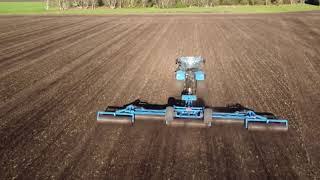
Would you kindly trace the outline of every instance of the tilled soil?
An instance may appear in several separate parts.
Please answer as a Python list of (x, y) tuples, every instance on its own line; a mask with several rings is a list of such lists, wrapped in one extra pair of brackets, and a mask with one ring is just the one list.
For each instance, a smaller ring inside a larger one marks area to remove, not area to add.
[[(320, 177), (320, 121), (320, 22), (320, 13), (316, 12), (263, 15), (208, 15), (154, 15), (118, 16), (0, 16), (0, 179), (16, 178), (21, 179), (100, 179), (104, 178), (131, 179), (299, 179), (316, 179)], [(96, 111), (104, 110), (107, 105), (121, 105), (140, 99), (151, 103), (164, 104), (169, 96), (180, 95), (174, 86), (175, 59), (180, 56), (202, 55), (207, 60), (204, 69), (207, 75), (205, 86), (200, 95), (209, 106), (224, 106), (228, 104), (238, 103), (259, 111), (267, 111), (289, 120), (289, 131), (285, 133), (265, 132), (250, 132), (239, 126), (215, 126), (208, 129), (186, 128), (170, 128), (160, 123), (152, 122), (138, 123), (133, 126), (110, 125), (98, 126), (95, 121)]]

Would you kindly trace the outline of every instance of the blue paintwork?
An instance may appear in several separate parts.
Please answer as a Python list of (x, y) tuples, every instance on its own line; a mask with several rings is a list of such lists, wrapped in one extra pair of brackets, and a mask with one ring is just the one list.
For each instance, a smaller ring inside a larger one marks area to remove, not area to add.
[(201, 81), (205, 80), (205, 73), (202, 71), (196, 71), (195, 74), (195, 78), (197, 81)]
[(186, 106), (191, 107), (193, 102), (197, 100), (197, 96), (193, 95), (182, 95), (182, 100), (185, 101), (186, 105)]
[(181, 98), (182, 100), (187, 101), (196, 101), (197, 100), (197, 96), (193, 95), (182, 95)]
[[(268, 124), (271, 123), (277, 123), (282, 124), (288, 127), (288, 121), (284, 119), (269, 119), (263, 116), (257, 115), (252, 111), (247, 111), (245, 112), (237, 112), (231, 113), (213, 112), (212, 114), (212, 118), (219, 122), (220, 119), (227, 120), (238, 120), (244, 122), (245, 128), (248, 128), (248, 124), (252, 122), (256, 122)], [(136, 115), (163, 116), (165, 116), (166, 110), (164, 109), (157, 110), (153, 109), (145, 109), (140, 107), (136, 107), (132, 105), (130, 105), (125, 108), (118, 110), (114, 112), (97, 112), (97, 121), (103, 120), (99, 117), (104, 115), (123, 116), (132, 116), (132, 123), (134, 123)], [(197, 107), (177, 106), (173, 106), (174, 110), (174, 118), (181, 119), (192, 119), (202, 121), (204, 113), (204, 107)]]
[(179, 80), (185, 80), (186, 73), (184, 72), (186, 71), (178, 70), (176, 72), (176, 79)]
[[(197, 71), (193, 73), (195, 74), (195, 78), (197, 81), (201, 81), (205, 80), (205, 73), (202, 71)], [(176, 79), (179, 80), (185, 80), (186, 72), (182, 70), (177, 70), (176, 73)]]
[(284, 124), (287, 128), (288, 126), (288, 121), (284, 119), (269, 119), (266, 117), (258, 115), (253, 111), (248, 111), (244, 112), (226, 113), (217, 112), (213, 112), (212, 117), (212, 118), (217, 120), (218, 121), (220, 120), (218, 119), (229, 120), (235, 120), (244, 121), (245, 128), (248, 128), (248, 123), (252, 122), (267, 123), (265, 124), (271, 123), (275, 123)]
[(204, 108), (202, 107), (196, 107), (174, 106), (175, 116), (176, 118), (191, 119), (202, 119), (203, 117)]

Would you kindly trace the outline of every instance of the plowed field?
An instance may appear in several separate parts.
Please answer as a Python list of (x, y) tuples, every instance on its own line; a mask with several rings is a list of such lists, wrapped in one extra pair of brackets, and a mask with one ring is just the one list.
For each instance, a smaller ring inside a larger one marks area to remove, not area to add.
[[(208, 14), (196, 15), (81, 16), (0, 16), (0, 179), (43, 179), (47, 178), (94, 179), (110, 178), (127, 179), (264, 179), (317, 179), (320, 175), (320, 34), (320, 13), (316, 12), (302, 13), (259, 15), (212, 15)], [(208, 129), (186, 128), (171, 128), (158, 123), (138, 123), (133, 127), (117, 125), (98, 126), (95, 121), (96, 111), (105, 109), (106, 105), (122, 105), (137, 99), (160, 104), (166, 103), (168, 96), (178, 95), (172, 86), (174, 82), (175, 60), (178, 56), (202, 55), (207, 61), (204, 69), (207, 75), (205, 92), (201, 93), (208, 106), (224, 106), (228, 104), (238, 103), (259, 111), (267, 111), (289, 120), (289, 131), (285, 133), (261, 132), (250, 132), (239, 126), (215, 126)]]

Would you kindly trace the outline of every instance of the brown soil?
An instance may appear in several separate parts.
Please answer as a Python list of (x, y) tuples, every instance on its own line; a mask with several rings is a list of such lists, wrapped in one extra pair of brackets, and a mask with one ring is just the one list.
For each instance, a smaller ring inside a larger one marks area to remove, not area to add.
[[(315, 179), (320, 176), (320, 124), (319, 120), (320, 116), (320, 12), (262, 15), (154, 15), (124, 16), (26, 16), (0, 16), (0, 179), (42, 179), (46, 178), (95, 179), (106, 178), (175, 179)], [(114, 125), (98, 126), (95, 121), (95, 113), (109, 105), (123, 105), (138, 98), (153, 103), (166, 103), (168, 97), (173, 95), (172, 85), (174, 82), (175, 58), (189, 55), (201, 55), (207, 59), (205, 70), (207, 74), (206, 89), (203, 98), (209, 106), (222, 106), (233, 103), (240, 103), (257, 111), (269, 111), (289, 120), (289, 131), (285, 133), (259, 132), (248, 132), (244, 128), (235, 126), (216, 126), (209, 129), (181, 128), (170, 128), (158, 123), (138, 123), (133, 127)]]

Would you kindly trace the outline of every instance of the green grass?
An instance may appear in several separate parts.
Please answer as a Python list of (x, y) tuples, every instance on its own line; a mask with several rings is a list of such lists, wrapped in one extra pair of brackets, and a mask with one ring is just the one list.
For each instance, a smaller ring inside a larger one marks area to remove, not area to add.
[(40, 2), (0, 2), (0, 14), (39, 14), (46, 13), (46, 11), (44, 8), (44, 3)]
[(291, 12), (305, 11), (316, 10), (320, 10), (320, 7), (318, 6), (296, 4), (292, 5), (285, 5), (275, 6), (277, 5), (265, 6), (261, 5), (257, 6), (242, 6), (244, 5), (230, 6), (204, 7), (180, 8), (168, 8), (164, 9), (160, 8), (122, 8), (112, 9), (101, 7), (93, 10), (91, 9), (72, 9), (60, 11), (56, 8), (50, 8), (49, 12), (44, 9), (44, 2), (0, 2), (0, 14), (132, 14), (155, 13), (268, 13)]

